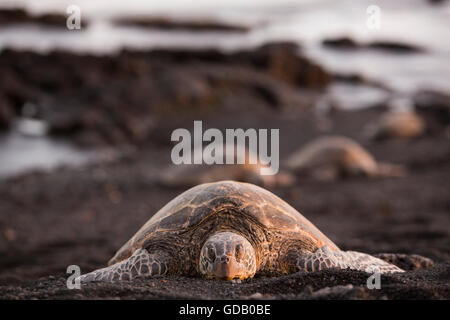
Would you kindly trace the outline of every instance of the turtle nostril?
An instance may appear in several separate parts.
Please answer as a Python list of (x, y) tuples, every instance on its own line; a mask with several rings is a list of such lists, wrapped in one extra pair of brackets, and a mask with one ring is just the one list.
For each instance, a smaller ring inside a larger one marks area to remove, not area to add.
[(222, 256), (221, 258), (221, 262), (225, 263), (229, 263), (230, 262), (230, 258), (227, 256)]

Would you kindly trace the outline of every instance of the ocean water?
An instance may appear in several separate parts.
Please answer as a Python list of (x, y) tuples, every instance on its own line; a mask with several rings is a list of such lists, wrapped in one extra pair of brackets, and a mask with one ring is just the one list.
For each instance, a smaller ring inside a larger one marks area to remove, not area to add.
[[(31, 26), (9, 26), (0, 29), (0, 50), (7, 47), (28, 48), (44, 51), (60, 48), (76, 51), (106, 54), (123, 48), (188, 47), (192, 48), (213, 47), (229, 50), (252, 47), (271, 40), (291, 40), (301, 44), (305, 53), (329, 69), (345, 73), (360, 73), (370, 78), (384, 83), (401, 92), (410, 92), (420, 88), (433, 88), (446, 91), (450, 91), (450, 40), (450, 2), (432, 6), (427, 0), (382, 0), (378, 1), (322, 0), (253, 0), (245, 1), (229, 0), (209, 1), (203, 0), (189, 1), (175, 0), (169, 1), (123, 0), (0, 0), (0, 7), (22, 6), (34, 13), (53, 11), (65, 12), (70, 3), (80, 6), (82, 16), (93, 22), (81, 32), (38, 28)], [(213, 19), (252, 26), (252, 31), (243, 34), (235, 33), (164, 31), (112, 25), (111, 18), (136, 15), (141, 16), (165, 16), (180, 19)], [(425, 53), (409, 54), (389, 54), (380, 51), (370, 50), (341, 52), (323, 48), (321, 41), (327, 37), (349, 36), (359, 41), (386, 40), (403, 42), (425, 47)], [(379, 31), (367, 28), (366, 22), (369, 17), (366, 11), (371, 4), (376, 4), (381, 10)]]
[(43, 134), (40, 129), (35, 128), (37, 124), (33, 124), (23, 119), (17, 120), (12, 130), (8, 133), (0, 136), (0, 179), (6, 178), (28, 171), (37, 169), (48, 171), (63, 165), (72, 166), (80, 166), (95, 160), (96, 156), (95, 152), (89, 151), (81, 150), (64, 140), (51, 138)]

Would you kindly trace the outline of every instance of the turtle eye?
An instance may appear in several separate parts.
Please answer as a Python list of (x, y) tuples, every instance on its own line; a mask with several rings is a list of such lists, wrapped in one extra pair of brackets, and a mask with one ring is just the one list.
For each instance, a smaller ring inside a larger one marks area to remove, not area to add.
[(242, 245), (243, 244), (240, 244), (236, 245), (235, 252), (235, 256), (237, 262), (238, 260), (238, 262), (243, 258), (244, 254), (244, 249)]
[(213, 248), (209, 248), (207, 252), (208, 258), (212, 261), (214, 261), (216, 257), (215, 250)]

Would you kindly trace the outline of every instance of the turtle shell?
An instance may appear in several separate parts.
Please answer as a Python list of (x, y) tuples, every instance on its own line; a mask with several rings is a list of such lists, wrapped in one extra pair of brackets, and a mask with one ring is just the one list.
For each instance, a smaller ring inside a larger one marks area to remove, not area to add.
[(323, 234), (308, 220), (296, 210), (274, 194), (262, 188), (252, 184), (233, 181), (222, 181), (218, 182), (201, 184), (186, 191), (169, 202), (144, 224), (138, 231), (116, 254), (108, 264), (112, 264), (127, 258), (151, 236), (158, 232), (175, 232), (185, 230), (196, 226), (209, 216), (228, 210), (232, 210), (255, 220), (266, 228), (280, 231), (304, 233), (322, 245), (326, 245), (332, 249), (337, 250), (337, 246)]
[(324, 136), (313, 140), (307, 144), (288, 158), (286, 163), (289, 168), (294, 171), (306, 168), (315, 167), (319, 167), (322, 165), (333, 163), (343, 166), (359, 166), (370, 172), (376, 171), (377, 163), (373, 156), (354, 140), (343, 136)]
[[(215, 161), (209, 154), (202, 155), (204, 163), (196, 165), (186, 164), (170, 165), (160, 174), (159, 181), (163, 186), (172, 187), (191, 187), (200, 184), (213, 182), (223, 180), (236, 180), (246, 182), (258, 182), (265, 183), (261, 177), (268, 177), (260, 175), (260, 169), (268, 166), (260, 163), (257, 154), (245, 146), (238, 144), (230, 147), (225, 143), (222, 150), (224, 164), (209, 165)], [(225, 164), (225, 160), (230, 150), (233, 152), (233, 164)], [(245, 159), (243, 164), (238, 164), (237, 154), (243, 154)], [(201, 147), (200, 150), (194, 150), (194, 154), (198, 152), (203, 154)], [(256, 163), (250, 163), (250, 159), (256, 159)], [(261, 178), (256, 180), (256, 177)]]

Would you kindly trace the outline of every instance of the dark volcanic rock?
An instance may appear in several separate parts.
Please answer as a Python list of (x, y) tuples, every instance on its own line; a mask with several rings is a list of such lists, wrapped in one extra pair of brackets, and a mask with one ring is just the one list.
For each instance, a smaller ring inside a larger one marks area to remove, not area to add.
[(425, 50), (424, 49), (420, 47), (415, 45), (397, 42), (383, 41), (375, 41), (366, 45), (367, 48), (370, 48), (384, 50), (397, 53), (411, 53), (422, 52)]
[(346, 50), (367, 49), (385, 50), (394, 53), (413, 53), (422, 52), (425, 50), (418, 46), (410, 44), (398, 42), (386, 41), (375, 41), (364, 44), (347, 37), (340, 38), (326, 39), (321, 42), (326, 47), (334, 49)]
[(262, 67), (272, 76), (283, 81), (296, 86), (310, 88), (322, 88), (331, 81), (331, 77), (323, 68), (316, 64), (309, 61), (298, 54), (298, 49), (293, 43), (277, 43), (275, 44), (269, 44), (261, 46), (250, 59), (258, 67)]
[(16, 8), (14, 9), (0, 8), (0, 24), (3, 25), (14, 23), (22, 23), (26, 21), (29, 17), (26, 11), (22, 9)]
[(124, 51), (114, 56), (97, 56), (72, 54), (67, 52), (53, 52), (46, 54), (5, 50), (0, 55), (0, 81), (5, 84), (0, 89), (0, 94), (6, 97), (18, 113), (24, 103), (31, 102), (38, 106), (42, 118), (49, 123), (50, 133), (75, 136), (78, 141), (113, 144), (132, 143), (143, 143), (154, 130), (162, 129), (184, 119), (189, 121), (213, 113), (226, 113), (232, 110), (252, 110), (256, 105), (262, 113), (291, 104), (298, 97), (295, 88), (318, 89), (325, 87), (331, 79), (330, 75), (319, 66), (299, 55), (296, 45), (283, 43), (267, 45), (252, 51), (243, 51), (227, 54), (213, 50), (198, 51), (180, 50), (159, 50), (139, 52)]
[(157, 29), (170, 30), (206, 31), (235, 32), (247, 32), (250, 27), (228, 24), (217, 21), (209, 20), (178, 20), (166, 17), (129, 17), (127, 18), (120, 18), (113, 21), (118, 25), (133, 26)]
[[(25, 10), (20, 8), (0, 8), (0, 25), (23, 24), (34, 24), (39, 26), (43, 26), (61, 28), (66, 28), (66, 22), (67, 18), (64, 14), (58, 13), (45, 13), (37, 15), (33, 15), (29, 13)], [(83, 20), (82, 19), (81, 24), (82, 27), (86, 27), (88, 25), (87, 21)]]
[(417, 110), (423, 114), (431, 116), (438, 122), (443, 125), (450, 125), (450, 95), (444, 93), (433, 91), (427, 90), (417, 92), (414, 96), (414, 103)]
[(352, 39), (347, 37), (341, 37), (343, 38), (324, 39), (322, 43), (324, 46), (333, 48), (338, 49), (356, 49), (360, 47), (360, 45)]
[(14, 116), (14, 112), (12, 107), (10, 103), (6, 97), (0, 95), (0, 130), (7, 129), (11, 124), (13, 120)]
[(440, 4), (439, 5), (444, 3), (448, 0), (428, 0), (428, 2), (429, 2), (434, 5)]

